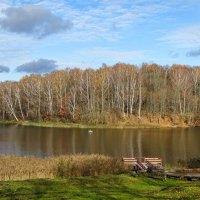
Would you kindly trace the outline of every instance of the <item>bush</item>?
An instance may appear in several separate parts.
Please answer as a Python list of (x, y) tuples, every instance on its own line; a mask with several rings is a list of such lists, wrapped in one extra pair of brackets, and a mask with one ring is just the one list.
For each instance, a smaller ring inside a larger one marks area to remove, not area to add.
[(72, 156), (64, 156), (61, 158), (59, 160), (55, 170), (57, 172), (56, 176), (60, 177), (79, 176), (93, 176), (109, 174), (114, 174), (119, 173), (123, 171), (123, 164), (120, 160), (112, 158), (107, 156), (99, 155), (74, 155)]
[(192, 158), (188, 160), (184, 161), (186, 160), (180, 160), (178, 161), (178, 165), (182, 167), (193, 168), (200, 168), (200, 157), (195, 157), (197, 158)]
[(188, 168), (200, 168), (200, 157), (196, 157), (198, 158), (193, 158), (188, 160), (187, 163)]

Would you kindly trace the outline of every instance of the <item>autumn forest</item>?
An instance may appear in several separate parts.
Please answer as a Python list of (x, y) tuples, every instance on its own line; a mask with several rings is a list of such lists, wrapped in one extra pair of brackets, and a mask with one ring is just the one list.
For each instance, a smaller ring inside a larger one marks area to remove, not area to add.
[(134, 117), (139, 120), (145, 116), (150, 118), (155, 115), (160, 119), (167, 116), (173, 120), (173, 116), (178, 116), (182, 118), (189, 124), (194, 124), (198, 121), (200, 110), (200, 67), (190, 67), (183, 65), (173, 65), (169, 67), (162, 66), (155, 64), (144, 64), (140, 67), (128, 64), (119, 63), (112, 66), (107, 66), (104, 64), (101, 68), (96, 70), (92, 69), (80, 70), (82, 69), (69, 69), (57, 71), (47, 74), (41, 75), (35, 74), (24, 77), (17, 82), (6, 81), (0, 83), (0, 120), (14, 120), (18, 121), (22, 120), (41, 121), (56, 121), (93, 124), (107, 124)]

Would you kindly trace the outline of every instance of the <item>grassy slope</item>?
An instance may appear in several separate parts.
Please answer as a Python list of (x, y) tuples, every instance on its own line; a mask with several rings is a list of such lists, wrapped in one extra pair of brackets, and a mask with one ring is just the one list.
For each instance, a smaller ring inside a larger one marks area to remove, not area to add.
[(23, 200), (27, 199), (63, 199), (108, 199), (175, 199), (196, 199), (200, 198), (200, 181), (192, 182), (176, 180), (172, 180), (168, 179), (165, 181), (144, 177), (132, 177), (128, 175), (109, 175), (111, 176), (89, 177), (83, 177), (63, 179), (45, 180), (44, 179), (38, 180), (14, 181), (0, 182), (0, 199), (19, 199)]

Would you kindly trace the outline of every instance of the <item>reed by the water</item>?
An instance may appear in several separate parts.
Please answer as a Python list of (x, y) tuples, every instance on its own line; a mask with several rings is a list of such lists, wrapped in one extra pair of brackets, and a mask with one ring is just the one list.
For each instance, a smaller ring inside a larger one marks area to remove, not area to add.
[(106, 156), (93, 154), (91, 155), (70, 155), (54, 157), (43, 158), (31, 157), (4, 156), (0, 156), (0, 180), (21, 180), (43, 178), (67, 177), (74, 176), (91, 176), (111, 174), (115, 174), (120, 172), (124, 170), (123, 168), (123, 164), (120, 159), (117, 159)]

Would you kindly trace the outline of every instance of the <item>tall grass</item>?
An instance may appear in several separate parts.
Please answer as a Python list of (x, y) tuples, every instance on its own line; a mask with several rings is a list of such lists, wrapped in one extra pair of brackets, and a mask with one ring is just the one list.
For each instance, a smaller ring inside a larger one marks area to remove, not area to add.
[(124, 170), (123, 164), (121, 160), (112, 158), (107, 156), (99, 155), (71, 155), (67, 156), (63, 156), (44, 158), (28, 157), (6, 156), (0, 156), (0, 180), (22, 180), (40, 178), (51, 178), (60, 177), (81, 176), (92, 176), (110, 174), (114, 174), (119, 173)]
[(105, 156), (101, 155), (93, 155), (87, 156), (81, 155), (77, 155), (75, 156), (67, 156), (59, 157), (59, 159), (56, 172), (57, 172), (57, 176), (67, 177), (70, 176), (93, 176), (98, 175), (113, 174), (121, 172), (123, 169), (123, 164), (120, 160)]
[(54, 171), (53, 171), (55, 164), (53, 158), (46, 159), (42, 159), (33, 157), (26, 157), (6, 156), (1, 156), (0, 159), (0, 180), (21, 180), (37, 178), (53, 178), (54, 176)]

